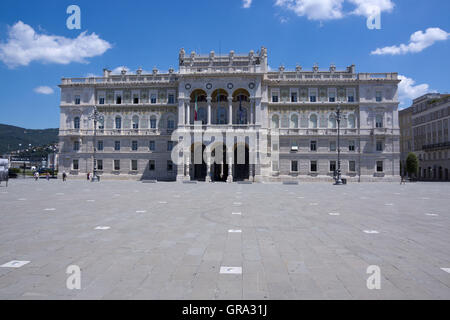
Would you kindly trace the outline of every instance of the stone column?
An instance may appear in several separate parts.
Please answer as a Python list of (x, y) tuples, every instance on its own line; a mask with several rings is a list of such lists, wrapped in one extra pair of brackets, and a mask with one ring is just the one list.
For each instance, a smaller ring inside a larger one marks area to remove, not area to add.
[(250, 101), (250, 124), (253, 125), (254, 123), (254, 105), (255, 101), (254, 98), (251, 98)]
[(186, 104), (187, 111), (186, 116), (186, 124), (189, 125), (190, 125), (190, 102), (189, 100)]
[(212, 99), (209, 95), (207, 98), (207, 105), (208, 103), (207, 112), (207, 124), (210, 125), (211, 125), (211, 103)]
[(207, 154), (207, 162), (206, 160), (207, 171), (206, 175), (205, 182), (211, 182), (211, 157), (209, 151)]
[[(186, 180), (190, 180), (190, 157), (188, 156), (186, 156), (186, 163), (185, 161), (186, 165)], [(189, 150), (188, 152), (190, 152)]]
[(227, 182), (229, 183), (233, 182), (233, 155), (232, 153), (228, 153), (228, 171)]
[(232, 101), (232, 97), (228, 97), (229, 106), (228, 115), (229, 116), (228, 121), (229, 125), (232, 125), (233, 121), (233, 110)]

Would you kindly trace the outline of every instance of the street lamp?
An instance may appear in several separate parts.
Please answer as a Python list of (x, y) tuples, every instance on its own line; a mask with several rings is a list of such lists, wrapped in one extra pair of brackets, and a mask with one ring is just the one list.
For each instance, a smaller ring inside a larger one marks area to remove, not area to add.
[(93, 107), (94, 111), (89, 117), (90, 120), (94, 120), (94, 129), (93, 150), (93, 175), (92, 182), (99, 181), (99, 179), (96, 172), (97, 163), (96, 162), (96, 138), (97, 122), (103, 120), (103, 115), (99, 113), (96, 106)]
[(343, 183), (341, 177), (341, 170), (340, 151), (340, 124), (341, 120), (345, 118), (342, 114), (341, 111), (339, 104), (337, 107), (336, 118), (337, 123), (338, 127), (338, 131), (337, 150), (338, 155), (337, 166), (337, 174), (335, 182), (335, 185), (343, 185)]

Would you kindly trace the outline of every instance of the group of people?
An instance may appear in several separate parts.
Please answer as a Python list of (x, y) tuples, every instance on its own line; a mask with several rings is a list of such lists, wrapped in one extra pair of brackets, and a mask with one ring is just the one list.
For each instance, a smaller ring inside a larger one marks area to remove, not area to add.
[[(38, 180), (40, 177), (40, 175), (38, 171), (37, 170), (34, 174), (35, 181), (39, 181)], [(63, 172), (62, 177), (63, 181), (66, 181), (67, 177), (67, 176), (66, 172)], [(50, 179), (50, 173), (48, 172), (46, 172), (45, 177), (48, 182)]]

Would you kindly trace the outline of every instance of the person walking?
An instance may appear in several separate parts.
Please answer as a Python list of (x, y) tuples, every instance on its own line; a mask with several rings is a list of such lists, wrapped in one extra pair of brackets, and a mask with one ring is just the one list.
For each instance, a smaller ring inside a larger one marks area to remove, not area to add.
[(63, 181), (64, 183), (66, 180), (67, 176), (65, 170), (62, 175)]
[(38, 181), (39, 177), (39, 175), (38, 171), (35, 171), (34, 175), (35, 181)]
[(48, 173), (47, 171), (46, 176), (47, 181), (49, 181), (50, 177), (49, 171)]
[(88, 172), (87, 175), (87, 179), (89, 182), (90, 178), (90, 172)]

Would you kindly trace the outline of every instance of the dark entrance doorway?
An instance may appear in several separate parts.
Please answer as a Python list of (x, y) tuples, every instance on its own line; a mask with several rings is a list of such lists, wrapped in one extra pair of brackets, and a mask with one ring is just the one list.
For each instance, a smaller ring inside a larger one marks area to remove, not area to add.
[[(205, 181), (207, 172), (207, 168), (206, 163), (203, 156), (205, 148), (206, 148), (205, 145), (200, 146), (195, 146), (197, 147), (192, 146), (191, 155), (191, 162), (193, 166), (193, 180), (201, 181)], [(201, 156), (201, 163), (199, 163), (199, 160)]]
[[(242, 150), (242, 147), (238, 147), (237, 145), (234, 151), (234, 175), (233, 180), (236, 181), (241, 181), (248, 180), (249, 178), (249, 150), (247, 146), (245, 146), (244, 150), (245, 154), (245, 158), (243, 160), (242, 154), (238, 160), (238, 152), (239, 148)], [(241, 161), (244, 160), (244, 164), (243, 161)]]
[[(227, 158), (226, 149), (224, 145), (217, 147), (212, 151), (212, 157), (216, 159), (213, 164), (212, 167), (212, 174), (213, 172), (212, 180), (216, 182), (227, 182), (228, 170)], [(222, 154), (221, 160), (219, 154), (219, 153), (223, 153)]]

